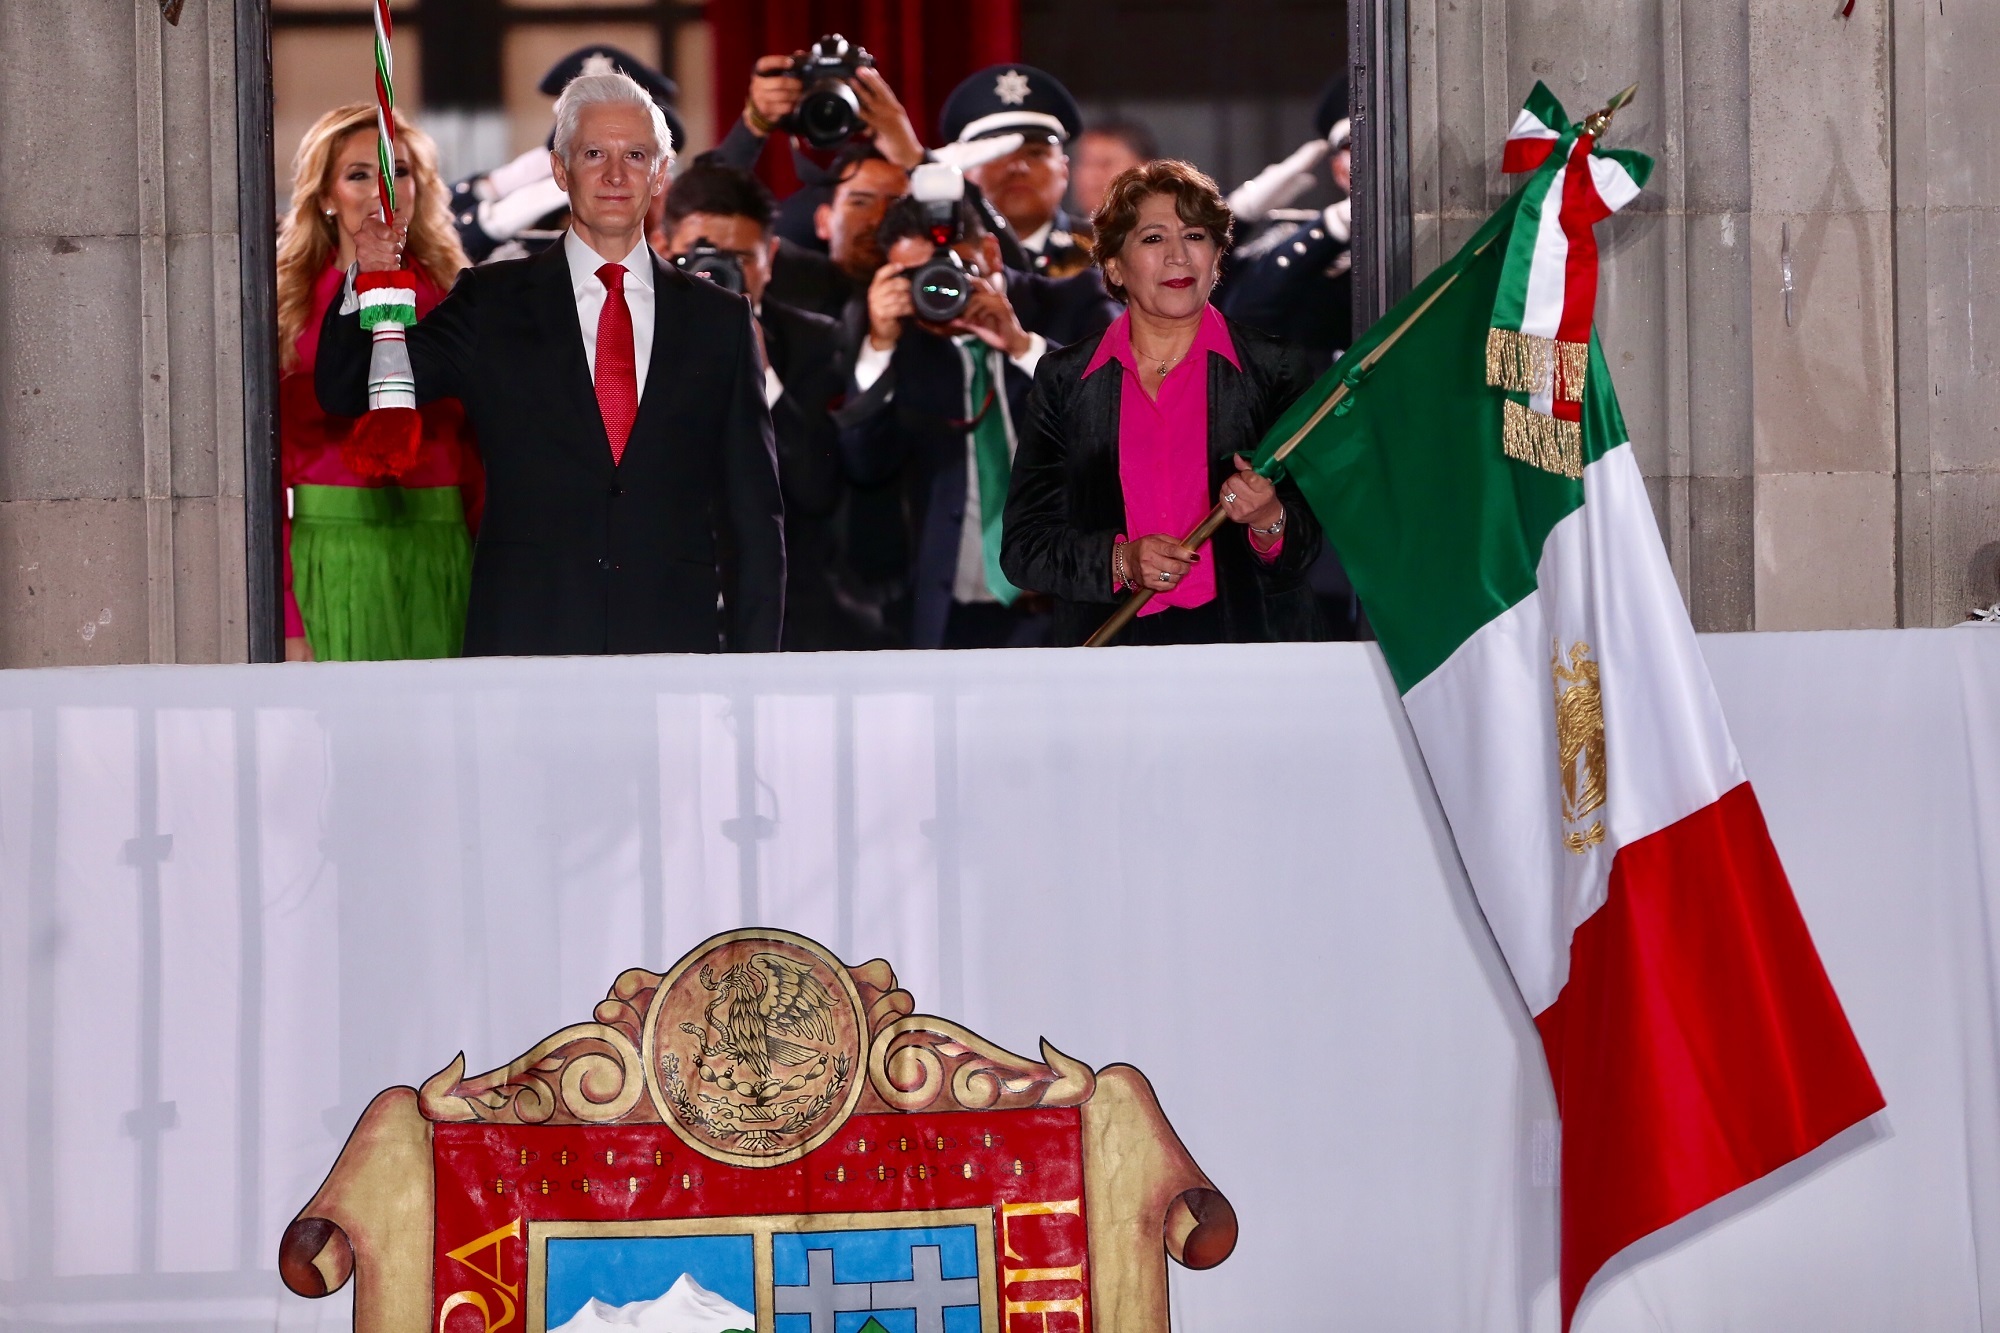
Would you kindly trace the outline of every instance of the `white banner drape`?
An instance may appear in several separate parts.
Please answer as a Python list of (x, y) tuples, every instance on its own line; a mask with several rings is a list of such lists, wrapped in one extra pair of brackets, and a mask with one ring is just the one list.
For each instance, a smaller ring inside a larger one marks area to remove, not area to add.
[[(1243, 1224), (1237, 1252), (1218, 1270), (1175, 1274), (1176, 1329), (1554, 1329), (1556, 1125), (1535, 1034), (1471, 899), (1380, 658), (1364, 644), (1263, 647), (78, 670), (0, 674), (0, 1327), (344, 1329), (347, 1296), (307, 1303), (279, 1288), (276, 1243), (376, 1090), (425, 1078), (463, 1049), (473, 1070), (500, 1064), (588, 1010), (625, 966), (663, 967), (713, 931), (764, 923), (811, 934), (850, 961), (885, 956), (923, 1007), (1025, 1053), (1042, 1037), (1091, 1064), (1135, 1063)], [(1801, 1164), (1627, 1254), (1587, 1298), (1579, 1330), (2000, 1329), (2000, 631), (1966, 630), (1707, 637), (1703, 648), (1817, 944), (1890, 1102), (1888, 1111)]]

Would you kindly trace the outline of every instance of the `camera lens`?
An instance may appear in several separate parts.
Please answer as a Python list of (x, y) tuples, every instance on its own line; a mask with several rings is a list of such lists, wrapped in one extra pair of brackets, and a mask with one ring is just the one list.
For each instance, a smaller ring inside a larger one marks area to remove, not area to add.
[(971, 278), (957, 257), (946, 253), (927, 262), (910, 271), (913, 308), (920, 319), (935, 323), (945, 323), (957, 318), (967, 308), (972, 292)]
[(843, 79), (825, 78), (816, 82), (802, 95), (794, 113), (800, 134), (815, 147), (828, 148), (838, 146), (851, 136), (860, 124), (858, 99)]
[(703, 278), (727, 290), (740, 295), (745, 294), (746, 286), (741, 264), (733, 254), (721, 251), (704, 241), (698, 243), (692, 251), (675, 258), (674, 263), (682, 271), (692, 276)]

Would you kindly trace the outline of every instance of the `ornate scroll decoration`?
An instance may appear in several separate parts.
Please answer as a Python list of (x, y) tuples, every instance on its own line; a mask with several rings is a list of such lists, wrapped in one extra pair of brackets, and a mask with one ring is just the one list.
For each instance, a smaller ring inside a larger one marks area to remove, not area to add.
[(905, 1112), (1010, 1109), (1077, 1106), (1090, 1099), (1096, 1078), (1090, 1067), (1060, 1052), (1045, 1040), (1041, 1041), (1042, 1062), (1035, 1062), (986, 1041), (957, 1024), (928, 1015), (909, 1015), (893, 1020), (876, 1033), (868, 1055), (869, 1088), (886, 1109)]
[(589, 1021), (560, 1030), (505, 1067), (467, 1078), (463, 1054), (423, 1084), (418, 1101), (423, 1114), (432, 1121), (525, 1124), (665, 1123), (705, 1156), (739, 1165), (779, 1165), (823, 1144), (853, 1112), (979, 1110), (1078, 1106), (1090, 1098), (1096, 1080), (1091, 1068), (1042, 1042), (1040, 1062), (1002, 1049), (948, 1019), (914, 1014), (914, 1001), (883, 959), (848, 968), (812, 941), (776, 930), (749, 930), (708, 940), (665, 974), (634, 968), (620, 975)]
[[(1567, 662), (1559, 641), (1553, 645), (1551, 664), (1564, 823), (1578, 826), (1604, 806), (1608, 795), (1604, 721), (1598, 663), (1590, 659), (1590, 646), (1579, 639), (1570, 649)], [(1564, 846), (1578, 856), (1606, 839), (1601, 818), (1585, 829), (1570, 828), (1564, 835)]]
[(467, 1079), (463, 1052), (421, 1087), (418, 1102), (425, 1117), (434, 1121), (510, 1124), (598, 1124), (656, 1119), (641, 1102), (646, 1089), (639, 1050), (628, 1033), (608, 1023), (575, 1024), (550, 1035), (507, 1066)]

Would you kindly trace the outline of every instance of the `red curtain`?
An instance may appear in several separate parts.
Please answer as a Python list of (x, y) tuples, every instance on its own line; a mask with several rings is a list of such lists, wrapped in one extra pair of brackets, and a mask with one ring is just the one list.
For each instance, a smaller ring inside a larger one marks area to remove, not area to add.
[[(721, 134), (741, 112), (752, 67), (760, 56), (801, 50), (821, 35), (837, 32), (867, 48), (905, 106), (921, 140), (932, 147), (938, 142), (937, 117), (944, 100), (961, 80), (980, 67), (1019, 59), (1019, 0), (711, 0), (706, 11), (714, 34), (716, 123)], [(797, 186), (788, 152), (769, 150), (759, 171), (781, 195)]]

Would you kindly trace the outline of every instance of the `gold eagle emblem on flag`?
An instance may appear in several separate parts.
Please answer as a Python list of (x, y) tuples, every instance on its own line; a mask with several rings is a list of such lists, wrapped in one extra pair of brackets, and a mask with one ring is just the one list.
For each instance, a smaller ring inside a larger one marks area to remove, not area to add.
[[(1605, 755), (1605, 728), (1599, 679), (1599, 664), (1590, 658), (1590, 645), (1578, 639), (1565, 655), (1559, 640), (1553, 643), (1551, 666), (1563, 813), (1565, 825), (1579, 825), (1606, 804), (1607, 778)], [(1570, 852), (1579, 855), (1605, 840), (1602, 819), (1593, 821), (1587, 829), (1572, 827), (1565, 830), (1564, 844)]]

